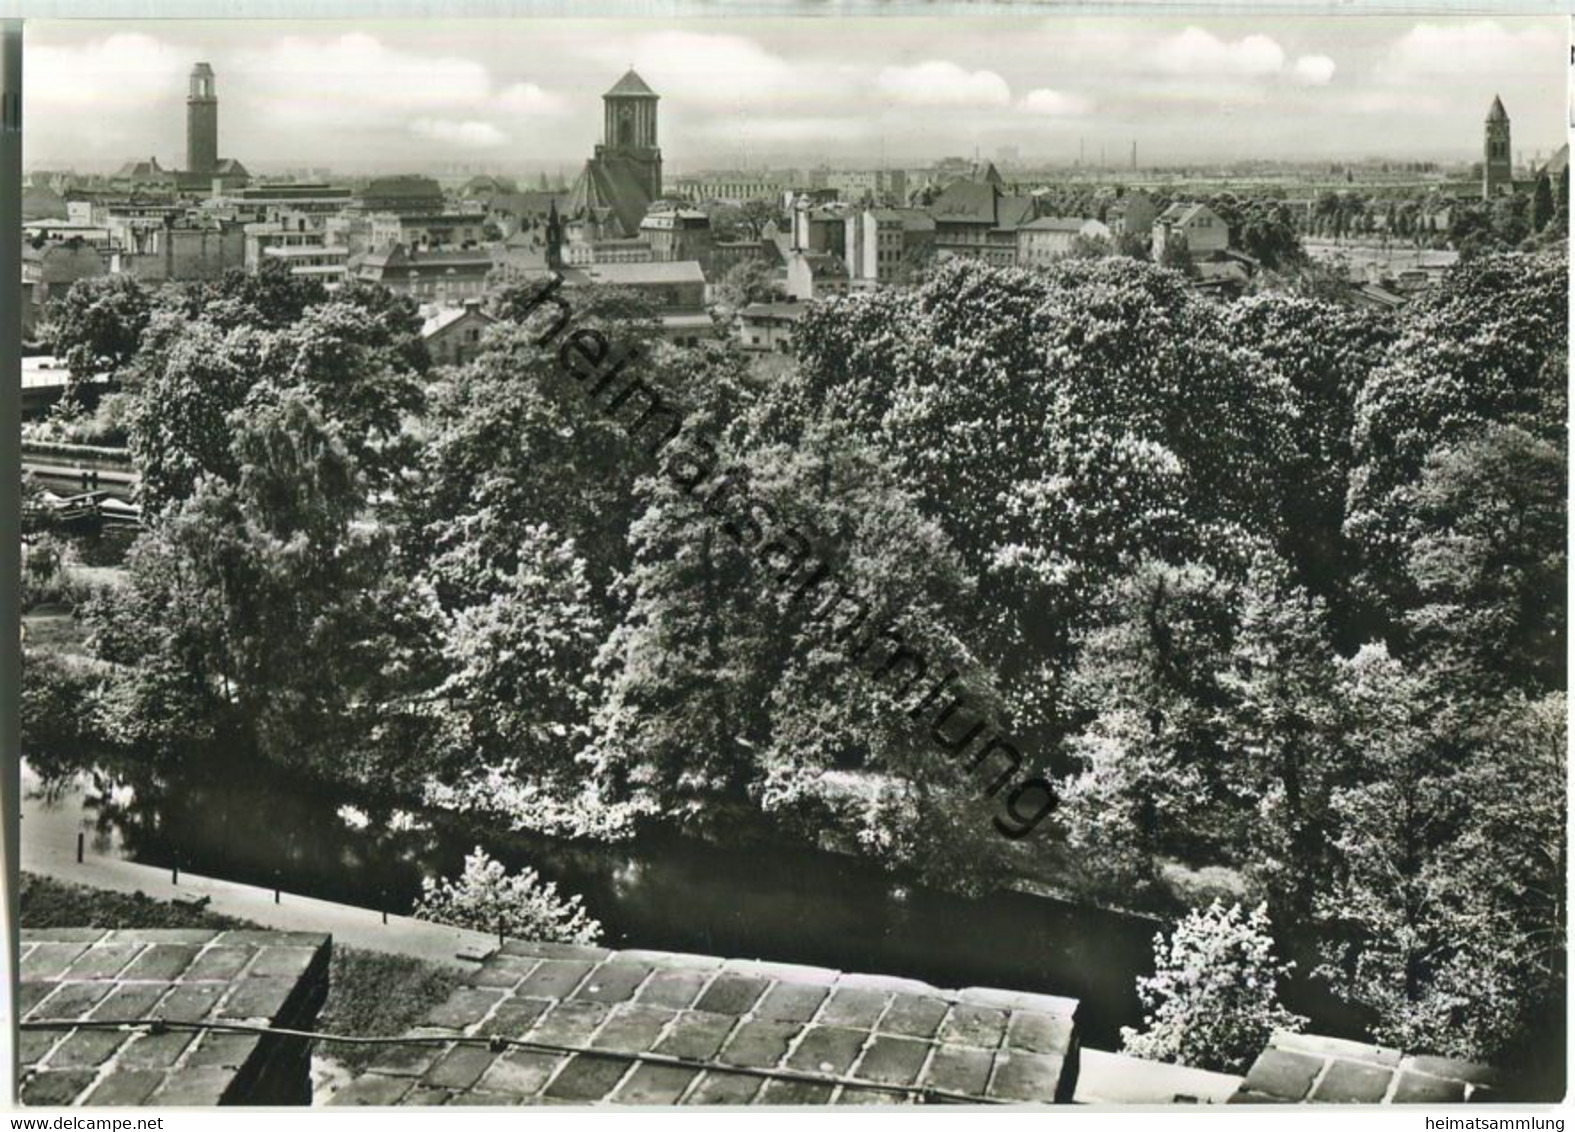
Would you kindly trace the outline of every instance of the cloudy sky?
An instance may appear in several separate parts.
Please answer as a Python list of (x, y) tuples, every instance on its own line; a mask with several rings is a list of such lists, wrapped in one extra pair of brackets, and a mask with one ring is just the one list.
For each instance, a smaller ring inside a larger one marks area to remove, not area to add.
[(1548, 151), (1563, 142), (1566, 37), (1561, 20), (1374, 18), (1182, 19), (1044, 18), (999, 19), (550, 20), (413, 22), (29, 22), (24, 65), (26, 159), (30, 166), (100, 168), (152, 154), (172, 168), (183, 164), (185, 76), (198, 59), (214, 65), (220, 98), (220, 152), (260, 169), (307, 165), (420, 168), (466, 161), (527, 169), (583, 162), (601, 127), (599, 96), (632, 63), (661, 95), (661, 141), (670, 170), (777, 163), (914, 161), (1017, 145), (1026, 159), (1073, 160), (1081, 140), (1090, 161), (1105, 147), (1115, 163), (1135, 139), (1144, 163), (1260, 157), (1473, 159), (1480, 153), (1481, 121), (1495, 92), (1512, 115), (1517, 151)]

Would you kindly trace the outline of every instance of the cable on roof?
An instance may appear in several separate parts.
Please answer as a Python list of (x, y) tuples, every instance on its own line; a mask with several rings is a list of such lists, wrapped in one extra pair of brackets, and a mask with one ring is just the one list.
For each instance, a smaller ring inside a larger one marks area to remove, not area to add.
[(885, 1084), (845, 1076), (779, 1067), (749, 1067), (656, 1052), (632, 1052), (501, 1036), (385, 1035), (343, 1035), (243, 1022), (185, 1021), (157, 1018), (131, 1019), (38, 1019), (19, 1022), (19, 1030), (114, 1029), (145, 1029), (154, 1035), (174, 1030), (261, 1034), (364, 1046), (397, 1045), (441, 1046), (471, 1046), (499, 1052), (514, 1048), (536, 1052), (570, 1054), (772, 1079), (852, 1088), (867, 1091), (900, 1093), (916, 1097), (922, 1103), (933, 1101), (969, 1104), (1004, 1104), (1009, 1102), (947, 1089), (911, 1084)]

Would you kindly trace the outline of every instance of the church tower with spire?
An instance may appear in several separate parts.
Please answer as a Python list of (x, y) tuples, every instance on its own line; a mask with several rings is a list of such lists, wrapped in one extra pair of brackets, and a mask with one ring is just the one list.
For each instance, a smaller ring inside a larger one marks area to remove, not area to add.
[(1490, 199), (1512, 190), (1511, 131), (1510, 120), (1500, 98), (1495, 95), (1484, 124), (1483, 181), (1483, 199)]

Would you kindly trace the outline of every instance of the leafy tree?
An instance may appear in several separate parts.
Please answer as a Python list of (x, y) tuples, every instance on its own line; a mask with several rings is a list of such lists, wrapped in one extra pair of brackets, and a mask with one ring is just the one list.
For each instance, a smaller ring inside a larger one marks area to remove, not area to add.
[(763, 237), (765, 226), (769, 223), (780, 223), (783, 219), (780, 208), (772, 201), (754, 199), (745, 202), (739, 207), (738, 220), (748, 232), (750, 239), (759, 240)]
[(1335, 830), (1329, 805), (1331, 791), (1351, 781), (1357, 760), (1347, 748), (1336, 654), (1331, 646), (1323, 603), (1293, 582), (1284, 566), (1266, 555), (1257, 562), (1241, 596), (1239, 624), (1228, 663), (1220, 677), (1224, 699), (1226, 745), (1240, 769), (1231, 784), (1244, 809), (1251, 807), (1242, 851), (1265, 892), (1271, 893), (1277, 919), (1293, 927), (1308, 923), (1324, 877), (1333, 872), (1330, 843)]
[(1285, 1009), (1278, 997), (1279, 984), (1293, 966), (1276, 959), (1265, 905), (1245, 912), (1239, 903), (1226, 909), (1217, 900), (1205, 909), (1193, 910), (1177, 924), (1168, 942), (1161, 932), (1154, 939), (1156, 975), (1138, 978), (1138, 990), (1145, 1012), (1145, 1031), (1122, 1027), (1123, 1050), (1140, 1057), (1230, 1073), (1243, 1073), (1276, 1030), (1300, 1030), (1308, 1020)]
[(1140, 881), (1160, 854), (1180, 852), (1189, 857), (1218, 852), (1235, 838), (1234, 816), (1226, 803), (1229, 791), (1242, 777), (1242, 767), (1227, 765), (1228, 749), (1220, 723), (1228, 701), (1220, 678), (1232, 647), (1234, 588), (1206, 568), (1146, 564), (1120, 586), (1110, 624), (1088, 635), (1069, 683), (1070, 699), (1086, 711), (1091, 721), (1069, 741), (1069, 749), (1085, 768), (1072, 787), (1064, 816), (1070, 844), (1098, 860), (1107, 841), (1119, 846), (1127, 880)]
[(543, 881), (535, 869), (527, 867), (512, 875), (479, 847), (465, 859), (464, 871), (458, 878), (423, 878), (423, 893), (412, 912), (416, 918), (479, 931), (507, 934), (526, 940), (591, 945), (601, 937), (601, 925), (584, 911), (580, 896), (559, 897), (556, 884)]
[(140, 376), (135, 387), (135, 400), (129, 415), (131, 453), (138, 471), (138, 500), (149, 514), (157, 513), (193, 495), (200, 477), (211, 475), (232, 483), (239, 474), (231, 449), (230, 415), (240, 409), (261, 377), (261, 361), (266, 342), (262, 332), (240, 327), (226, 331), (205, 320), (189, 323), (179, 322), (172, 313), (157, 316), (149, 332), (160, 339), (158, 350), (139, 360)]
[(1383, 362), (1396, 336), (1393, 323), (1376, 313), (1283, 294), (1263, 294), (1232, 304), (1225, 315), (1225, 329), (1230, 341), (1255, 354), (1283, 385), (1288, 401), (1282, 420), (1286, 444), (1280, 458), (1264, 461), (1264, 486), (1276, 499), (1275, 531), (1280, 553), (1293, 567), (1296, 582), (1333, 605), (1342, 644), (1356, 644), (1344, 631), (1355, 617), (1349, 583), (1357, 558), (1344, 533), (1348, 489), (1353, 460), (1351, 435), (1355, 420), (1355, 402), (1369, 375)]
[(1567, 269), (1562, 255), (1493, 254), (1458, 266), (1443, 285), (1414, 300), (1400, 336), (1384, 364), (1368, 375), (1356, 402), (1346, 534), (1363, 551), (1362, 583), (1375, 606), (1403, 612), (1418, 603), (1407, 567), (1413, 494), (1433, 450), (1465, 441), (1490, 424), (1513, 425), (1563, 451), (1567, 410)]
[(1416, 648), (1465, 695), (1481, 698), (1497, 690), (1554, 691), (1566, 685), (1566, 537), (1568, 482), (1565, 451), (1513, 425), (1489, 425), (1479, 436), (1432, 451), (1413, 493), (1408, 523), (1408, 575), (1419, 602), (1405, 615)]
[(139, 500), (149, 512), (158, 512), (192, 495), (201, 476), (210, 475), (233, 484), (240, 472), (232, 453), (232, 413), (276, 402), (284, 391), (298, 390), (309, 396), (325, 418), (342, 426), (339, 434), (374, 492), (385, 490), (414, 458), (405, 420), (424, 404), (418, 373), (408, 337), (401, 334), (400, 320), (408, 313), (392, 307), (380, 311), (366, 307), (364, 291), (352, 291), (351, 300), (327, 302), (298, 312), (288, 325), (271, 331), (231, 321), (223, 299), (214, 300), (193, 318), (180, 307), (158, 311), (149, 324), (130, 386), (133, 402), (128, 417), (130, 448), (139, 472)]
[(230, 416), (232, 482), (204, 476), (191, 494), (162, 513), (132, 552), (129, 584), (97, 617), (100, 656), (123, 663), (159, 658), (158, 667), (181, 677), (174, 687), (205, 710), (223, 732), (247, 749), (277, 761), (309, 764), (324, 757), (350, 763), (345, 754), (359, 745), (384, 690), (377, 683), (401, 652), (396, 619), (404, 601), (381, 567), (388, 554), (388, 531), (358, 523), (366, 502), (364, 482), (338, 432), (303, 391), (288, 391), (273, 402)]
[(1436, 914), (1454, 882), (1436, 868), (1434, 855), (1442, 832), (1454, 819), (1454, 801), (1449, 788), (1450, 759), (1430, 731), (1425, 683), (1378, 646), (1367, 646), (1342, 667), (1341, 698), (1350, 726), (1349, 740), (1366, 762), (1361, 779), (1332, 791), (1329, 805), (1339, 831), (1332, 842), (1335, 871), (1320, 896), (1315, 911), (1322, 921), (1324, 963), (1317, 972), (1340, 996), (1368, 1007), (1381, 1018), (1375, 1032), (1383, 1041), (1409, 1048), (1434, 1048), (1434, 1042), (1415, 1014), (1429, 1009), (1432, 987), (1429, 975), (1450, 947), (1445, 925)]
[(1555, 207), (1550, 179), (1545, 170), (1538, 175), (1532, 197), (1530, 222), (1533, 231), (1540, 232), (1554, 219)]
[(1441, 852), (1437, 870), (1452, 881), (1447, 907), (1452, 955), (1434, 971), (1435, 992), (1424, 1038), (1432, 1049), (1523, 1068), (1527, 1095), (1561, 1096), (1565, 1069), (1561, 1036), (1565, 1025), (1567, 910), (1567, 697), (1561, 692), (1530, 700), (1510, 698), (1471, 730), (1472, 757), (1455, 786), (1472, 803), (1463, 830)]
[(320, 280), (307, 276), (296, 276), (282, 260), (265, 258), (254, 273), (233, 269), (216, 283), (199, 285), (191, 289), (188, 300), (196, 312), (219, 307), (228, 313), (224, 317), (259, 328), (280, 329), (293, 325), (307, 309), (328, 300), (328, 292)]
[(736, 310), (753, 303), (780, 299), (785, 297), (785, 291), (777, 280), (774, 268), (764, 258), (752, 257), (738, 262), (725, 273), (717, 289), (717, 300)]
[(489, 595), (439, 615), (444, 679), (436, 693), (444, 707), (445, 749), (469, 767), (511, 760), (523, 771), (544, 778), (574, 778), (573, 756), (584, 743), (591, 696), (584, 680), (605, 633), (602, 612), (586, 578), (586, 566), (571, 543), (559, 541), (545, 525), (521, 529), (515, 574), (500, 580)]
[(1188, 243), (1184, 234), (1178, 232), (1168, 235), (1158, 261), (1161, 266), (1177, 271), (1190, 279), (1196, 279), (1200, 274), (1188, 247)]
[(154, 305), (148, 290), (131, 276), (117, 274), (77, 280), (51, 311), (54, 352), (68, 364), (73, 381), (88, 380), (102, 373), (118, 374), (136, 353)]
[(1257, 200), (1250, 203), (1242, 212), (1238, 225), (1232, 228), (1231, 244), (1255, 258), (1266, 268), (1272, 270), (1297, 263), (1306, 258), (1288, 208), (1283, 202)]
[(1423, 678), (1406, 673), (1379, 649), (1364, 649), (1349, 666), (1346, 699), (1356, 729), (1353, 740), (1367, 755), (1361, 782), (1334, 792), (1331, 802), (1342, 831), (1334, 843), (1338, 868), (1318, 911), (1327, 924), (1320, 974), (1341, 996), (1374, 1012), (1373, 1036), (1387, 1044), (1496, 1063), (1513, 1048), (1524, 1052), (1549, 1030), (1548, 1003), (1564, 994), (1564, 696), (1534, 701), (1486, 701), (1465, 707), (1439, 700)]

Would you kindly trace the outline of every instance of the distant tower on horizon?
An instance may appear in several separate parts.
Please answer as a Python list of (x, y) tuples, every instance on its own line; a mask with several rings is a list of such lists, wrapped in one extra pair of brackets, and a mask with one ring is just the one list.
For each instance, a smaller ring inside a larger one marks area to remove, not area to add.
[(189, 173), (214, 173), (218, 165), (218, 106), (214, 72), (207, 62), (198, 62), (190, 73), (187, 106), (187, 151), (186, 168)]
[(1483, 199), (1490, 199), (1512, 190), (1511, 129), (1510, 119), (1499, 97), (1495, 95), (1484, 124), (1483, 183)]

